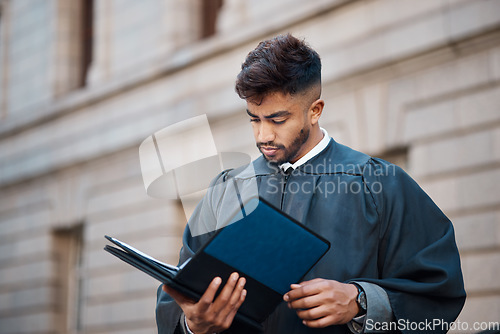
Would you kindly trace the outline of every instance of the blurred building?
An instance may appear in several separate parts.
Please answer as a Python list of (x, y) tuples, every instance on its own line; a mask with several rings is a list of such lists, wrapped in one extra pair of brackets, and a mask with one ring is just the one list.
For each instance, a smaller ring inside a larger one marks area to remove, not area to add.
[(176, 263), (185, 217), (178, 201), (152, 199), (145, 194), (137, 151), (142, 140), (166, 126), (197, 115), (207, 113), (218, 150), (249, 153), (254, 158), (258, 156), (242, 102), (233, 91), (234, 79), (246, 54), (261, 40), (286, 31), (305, 38), (322, 55), (325, 108), (321, 123), (335, 139), (356, 149), (396, 162), (406, 169), (421, 185), (454, 222), (468, 295), (466, 306), (459, 319), (463, 322), (500, 321), (500, 52), (500, 0), (380, 0), (360, 1), (338, 0), (213, 0), (0, 0), (0, 333), (111, 333), (134, 334), (155, 332), (154, 312), (157, 282), (104, 252), (104, 234), (113, 235), (165, 261)]

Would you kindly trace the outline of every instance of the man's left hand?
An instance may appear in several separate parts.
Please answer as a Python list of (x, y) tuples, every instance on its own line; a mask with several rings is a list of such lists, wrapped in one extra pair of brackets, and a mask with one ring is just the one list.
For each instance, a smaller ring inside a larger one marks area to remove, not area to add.
[(296, 311), (299, 318), (303, 319), (303, 323), (307, 326), (313, 328), (321, 328), (338, 324), (344, 324), (350, 321), (355, 317), (359, 310), (356, 300), (358, 293), (356, 286), (352, 284), (346, 284), (333, 280), (319, 279), (319, 278), (297, 284), (291, 284), (291, 290), (284, 295), (284, 300), (288, 302), (288, 306)]

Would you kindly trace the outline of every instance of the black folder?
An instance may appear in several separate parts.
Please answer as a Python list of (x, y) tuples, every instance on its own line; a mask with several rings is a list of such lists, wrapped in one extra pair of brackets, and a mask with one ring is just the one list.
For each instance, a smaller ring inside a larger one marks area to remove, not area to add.
[(261, 324), (272, 312), (282, 300), (282, 296), (290, 290), (290, 285), (299, 282), (330, 248), (329, 242), (271, 205), (263, 199), (254, 198), (245, 204), (229, 225), (219, 230), (215, 234), (194, 256), (178, 267), (163, 263), (114, 238), (104, 236), (122, 249), (106, 245), (105, 250), (126, 262), (193, 299), (198, 301), (214, 277), (221, 277), (224, 285), (231, 273), (237, 272), (246, 279), (247, 296), (234, 319), (257, 329), (262, 329)]

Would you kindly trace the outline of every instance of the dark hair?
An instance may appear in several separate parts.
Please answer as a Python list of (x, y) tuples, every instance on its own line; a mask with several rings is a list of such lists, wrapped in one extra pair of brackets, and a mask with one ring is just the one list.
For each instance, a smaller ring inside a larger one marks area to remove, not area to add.
[(235, 89), (240, 98), (245, 99), (261, 99), (268, 94), (276, 92), (293, 95), (310, 87), (314, 84), (321, 83), (321, 61), (318, 53), (306, 44), (305, 41), (298, 39), (290, 34), (279, 35), (271, 39), (260, 42), (256, 48), (248, 54), (237, 77)]

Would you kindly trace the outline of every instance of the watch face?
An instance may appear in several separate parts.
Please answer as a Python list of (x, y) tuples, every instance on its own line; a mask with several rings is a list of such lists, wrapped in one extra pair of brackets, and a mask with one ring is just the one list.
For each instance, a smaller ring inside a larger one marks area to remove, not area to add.
[(366, 297), (365, 292), (361, 290), (358, 295), (358, 302), (361, 308), (366, 311), (367, 307)]

